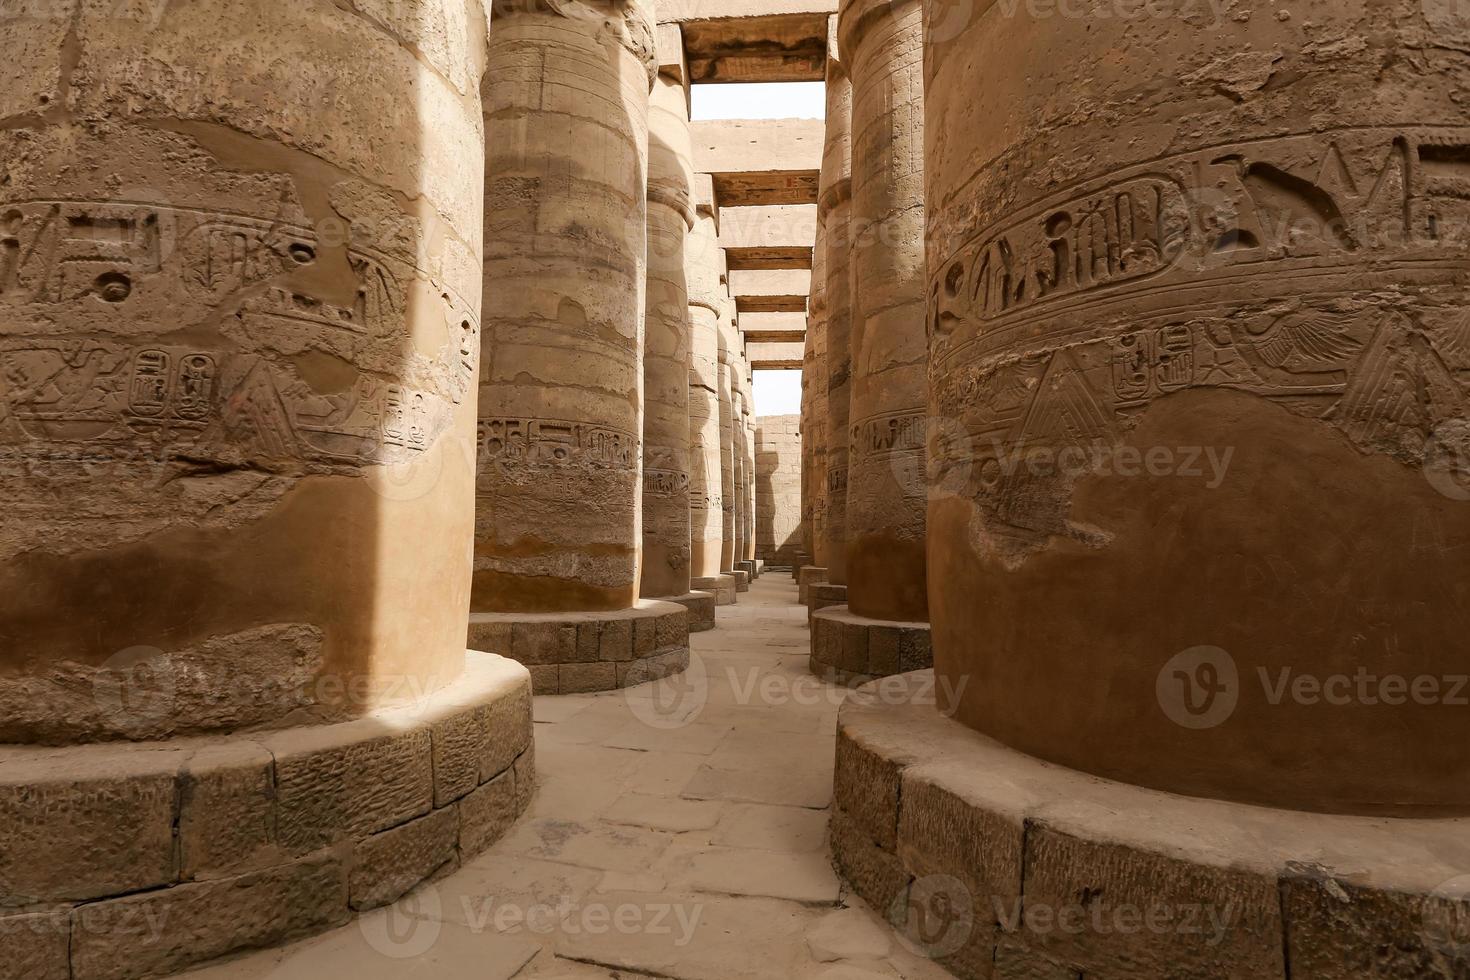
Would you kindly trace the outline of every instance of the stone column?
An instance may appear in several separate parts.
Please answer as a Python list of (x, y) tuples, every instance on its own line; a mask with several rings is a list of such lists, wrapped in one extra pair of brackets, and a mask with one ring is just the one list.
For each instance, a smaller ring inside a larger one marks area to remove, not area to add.
[(732, 566), (740, 591), (748, 591), (752, 575), (744, 559), (746, 538), (745, 515), (745, 501), (747, 494), (747, 480), (745, 462), (747, 436), (745, 422), (747, 411), (743, 387), (740, 382), (739, 353), (732, 355), (730, 367), (732, 395), (732, 431), (733, 437), (731, 466), (734, 491), (732, 514), (733, 535)]
[[(818, 221), (803, 359), (801, 432), (802, 440), (802, 522), (805, 565), (825, 576), (827, 503), (826, 496), (827, 423), (826, 280), (825, 229)], [(799, 565), (794, 571), (800, 577)]]
[(690, 422), (691, 317), (686, 276), (686, 242), (694, 225), (692, 152), (686, 88), (677, 76), (660, 72), (651, 99), (649, 134), (648, 220), (649, 242), (644, 357), (643, 546), (640, 587), (642, 597), (676, 602), (689, 610), (690, 629), (714, 627), (714, 594), (691, 591)]
[(733, 322), (733, 305), (727, 295), (721, 297), (721, 309), (719, 327), (719, 360), (721, 460), (721, 476), (723, 503), (722, 513), (721, 574), (733, 576), (739, 583), (739, 576), (735, 575), (735, 545), (736, 541), (735, 518), (737, 495), (735, 479), (735, 464), (736, 452), (734, 418), (736, 413), (732, 361), (735, 355), (735, 328)]
[(607, 0), (600, 4), (508, 4), (497, 8), (490, 35), (488, 83), (484, 95), (488, 154), (486, 176), (485, 346), (479, 403), (480, 449), (471, 637), (531, 666), (537, 693), (567, 693), (625, 686), (676, 671), (687, 664), (687, 625), (683, 607), (638, 598), (641, 521), (642, 353), (645, 287), (647, 118), (655, 69), (650, 5), (642, 0)]
[[(952, 863), (899, 867), (902, 849), (874, 850), (872, 827), (934, 826), (924, 800), (945, 801), (945, 821), (1029, 828), (986, 852), (986, 868), (1025, 868), (1026, 902), (1138, 889), (1155, 908), (1233, 908), (1232, 921), (1208, 938), (1169, 930), (1150, 938), (1094, 927), (1051, 935), (976, 934), (975, 976), (1006, 958), (1010, 975), (1104, 975), (1126, 958), (1132, 974), (1383, 977), (1463, 973), (1470, 915), (1464, 884), (1470, 713), (1447, 705), (1445, 678), (1465, 674), (1470, 435), (1470, 267), (1461, 233), (1469, 220), (1470, 134), (1463, 111), (1470, 20), (1447, 4), (1310, 2), (1252, 19), (1004, 17), (998, 7), (968, 19), (937, 0), (929, 3), (928, 148), (932, 405), (936, 416), (929, 533), (937, 691), (953, 722), (918, 704), (882, 724), (914, 732), (929, 772), (983, 773), (990, 784), (957, 815), (951, 785), (903, 774), (903, 817), (859, 788), (914, 749), (894, 739), (838, 768), (838, 808), (845, 814), (839, 862), (863, 875), (956, 874)], [(839, 759), (877, 732), (847, 716)]]
[[(392, 841), (408, 837), (447, 859), (483, 849), (517, 814), (516, 780), (531, 788), (529, 677), (517, 663), (464, 649), (473, 511), (474, 398), (480, 330), (480, 77), (485, 26), (465, 0), (423, 0), (388, 27), (329, 5), (260, 5), (198, 0), (152, 18), (122, 15), (112, 4), (10, 4), (0, 26), (8, 61), (0, 102), (0, 485), (5, 504), (0, 552), (0, 907), (45, 910), (5, 921), (2, 959), (19, 976), (164, 975), (213, 957), (322, 930), (403, 893), (430, 870), (401, 860)], [(119, 921), (169, 921), (187, 906), (191, 924), (158, 936)], [(461, 825), (459, 800), (486, 819)], [(455, 744), (439, 746), (440, 723), (457, 732)]]
[(755, 470), (756, 443), (753, 380), (750, 363), (747, 357), (742, 356), (741, 373), (744, 396), (745, 453), (742, 461), (745, 474), (743, 560), (751, 565), (752, 578), (758, 577), (760, 569), (756, 568), (755, 504), (756, 489)]
[(844, 602), (847, 579), (847, 486), (850, 437), (848, 427), (851, 386), (852, 278), (850, 229), (852, 184), (851, 128), (852, 116), (852, 84), (836, 43), (836, 17), (833, 20), (826, 75), (826, 132), (818, 208), (820, 261), (813, 264), (823, 277), (820, 334), (825, 354), (825, 371), (816, 396), (826, 421), (825, 471), (820, 476), (825, 509), (822, 540), (816, 545), (824, 557), (825, 581), (838, 588), (833, 596)]
[[(829, 530), (841, 526), (847, 566), (829, 570), (829, 580), (847, 585), (845, 596), (823, 594), (832, 586), (813, 590), (813, 669), (849, 680), (910, 671), (930, 665), (925, 546), (926, 338), (924, 324), (924, 273), (922, 11), (920, 0), (846, 0), (840, 14), (841, 60), (834, 62), (833, 75), (840, 79), (844, 66), (851, 81), (850, 152), (841, 138), (845, 84), (831, 87), (834, 123), (823, 203), (829, 218), (827, 244), (850, 261), (849, 297), (829, 280), (829, 340), (835, 348), (848, 324), (851, 378), (847, 412), (848, 455), (845, 471), (840, 456), (828, 464), (834, 483), (846, 478), (846, 508), (843, 523), (829, 519)], [(835, 428), (840, 415), (841, 364), (833, 358), (829, 408)], [(843, 159), (851, 153), (851, 202), (844, 196)], [(829, 276), (841, 269), (841, 258), (829, 253)], [(816, 607), (845, 598), (846, 606)]]
[(691, 466), (691, 584), (694, 589), (715, 594), (717, 606), (735, 603), (736, 590), (734, 578), (722, 575), (723, 499), (720, 446), (719, 321), (722, 311), (717, 218), (711, 180), (706, 174), (696, 176), (696, 222), (689, 239), (686, 266), (691, 322), (691, 362), (689, 374)]

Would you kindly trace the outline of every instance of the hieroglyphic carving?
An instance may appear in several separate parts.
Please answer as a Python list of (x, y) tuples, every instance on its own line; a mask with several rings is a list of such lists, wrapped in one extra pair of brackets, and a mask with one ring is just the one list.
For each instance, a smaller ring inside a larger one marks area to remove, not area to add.
[[(437, 363), (370, 346), (403, 331), (408, 278), (427, 276), (407, 262), (358, 245), (342, 250), (358, 286), (350, 305), (337, 305), (289, 283), (293, 274), (319, 261), (318, 235), (311, 228), (268, 219), (134, 203), (40, 200), (0, 205), (0, 305), (13, 328), (0, 346), (0, 441), (32, 444), (28, 452), (68, 453), (39, 443), (98, 440), (113, 444), (144, 438), (168, 459), (170, 442), (193, 458), (269, 459), (273, 468), (293, 458), (308, 464), (355, 466), (387, 462), (427, 448), (452, 422), (453, 406), (470, 392), (477, 367), (479, 327), (471, 306), (442, 286), (446, 333)], [(354, 365), (359, 377), (344, 390), (322, 394), (301, 378), (289, 356), (316, 348)], [(107, 339), (112, 334), (164, 337), (223, 316), (244, 326), (245, 337), (222, 338), (215, 350)], [(50, 309), (62, 303), (95, 320), (93, 341), (62, 340), (53, 336), (73, 320)]]
[(975, 235), (935, 272), (928, 305), (937, 412), (960, 423), (970, 440), (945, 440), (934, 471), (969, 472), (971, 489), (1003, 528), (1062, 532), (1068, 477), (1054, 474), (1044, 493), (1030, 476), (1015, 477), (1016, 459), (1030, 449), (1114, 444), (1153, 400), (1195, 387), (1224, 387), (1245, 391), (1338, 427), (1361, 447), (1417, 463), (1436, 426), (1463, 414), (1470, 391), (1470, 325), (1463, 312), (1464, 249), (1470, 224), (1470, 129), (1354, 132), (1260, 140), (1157, 161), (1066, 193)]
[(922, 452), (925, 445), (926, 426), (924, 413), (909, 412), (880, 416), (853, 423), (850, 429), (850, 447), (853, 460), (885, 456), (898, 453)]
[(575, 421), (527, 418), (481, 418), (478, 424), (482, 461), (502, 466), (546, 467), (566, 464), (604, 469), (628, 471), (636, 467), (639, 450), (639, 438), (626, 431)]
[(1069, 522), (1070, 489), (1081, 472), (1028, 467), (1029, 452), (1074, 447), (1107, 452), (1155, 400), (1190, 388), (1217, 387), (1244, 391), (1338, 428), (1361, 448), (1420, 464), (1438, 426), (1464, 416), (1470, 392), (1470, 321), (1464, 313), (1464, 250), (1470, 225), (1470, 129), (1356, 132), (1261, 140), (1158, 161), (1058, 196), (971, 238), (934, 274), (929, 311), (937, 412), (969, 436), (931, 443), (931, 480), (966, 486), (986, 514), (989, 539), (1015, 560), (1058, 534), (1097, 544), (1106, 538)]
[(687, 495), (690, 489), (690, 479), (688, 473), (645, 467), (643, 471), (643, 492), (645, 496), (664, 498), (671, 498)]

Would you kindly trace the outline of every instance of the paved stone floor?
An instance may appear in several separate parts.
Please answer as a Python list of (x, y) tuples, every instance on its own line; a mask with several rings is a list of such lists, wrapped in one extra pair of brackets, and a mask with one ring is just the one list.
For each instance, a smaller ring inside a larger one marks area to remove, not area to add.
[(606, 694), (536, 699), (537, 796), (528, 815), (492, 850), (403, 899), (334, 933), (197, 972), (192, 977), (222, 980), (267, 977), (287, 980), (473, 977), (477, 980), (665, 977), (680, 980), (855, 980), (948, 978), (948, 973), (902, 946), (882, 920), (843, 887), (832, 870), (825, 836), (832, 783), (835, 718), (843, 693), (808, 674), (806, 617), (789, 574), (776, 572), (761, 577), (735, 606), (718, 608), (719, 629), (692, 636), (694, 664), (682, 679)]

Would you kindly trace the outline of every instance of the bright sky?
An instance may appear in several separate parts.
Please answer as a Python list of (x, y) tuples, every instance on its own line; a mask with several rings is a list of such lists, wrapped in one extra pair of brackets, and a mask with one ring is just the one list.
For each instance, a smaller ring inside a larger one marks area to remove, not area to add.
[(800, 414), (802, 372), (797, 370), (755, 370), (753, 374), (753, 391), (755, 412), (758, 417)]
[[(693, 120), (805, 118), (825, 119), (825, 85), (820, 82), (806, 83), (734, 84), (700, 84), (692, 86), (692, 116)], [(800, 414), (802, 372), (795, 370), (753, 371), (754, 405), (758, 417)]]
[(825, 85), (821, 82), (804, 83), (697, 84), (692, 87), (692, 120), (801, 118), (806, 119), (825, 119)]

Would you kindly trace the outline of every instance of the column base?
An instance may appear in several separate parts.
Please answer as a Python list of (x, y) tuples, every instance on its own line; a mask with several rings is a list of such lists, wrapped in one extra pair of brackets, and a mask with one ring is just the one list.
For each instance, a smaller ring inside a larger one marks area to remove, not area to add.
[(716, 625), (715, 611), (716, 605), (714, 593), (705, 591), (692, 591), (683, 596), (663, 598), (657, 600), (682, 605), (688, 612), (688, 628), (690, 633), (709, 631), (714, 629)]
[(797, 569), (796, 574), (798, 585), (798, 600), (800, 604), (807, 605), (809, 601), (809, 589), (812, 584), (823, 583), (827, 580), (828, 571), (826, 567), (808, 565)]
[(930, 625), (925, 623), (894, 622), (869, 619), (852, 614), (846, 605), (834, 605), (813, 612), (810, 667), (814, 674), (847, 686), (855, 686), (875, 679), (931, 667), (933, 662)]
[(747, 571), (742, 570), (737, 567), (725, 573), (734, 579), (736, 583), (737, 592), (741, 593), (748, 592), (750, 587), (750, 577)]
[(471, 613), (469, 627), (471, 645), (501, 653), (527, 666), (530, 672), (535, 695), (590, 693), (635, 686), (681, 672), (689, 666), (688, 613), (683, 606), (669, 601), (640, 600), (633, 609), (604, 612), (529, 614)]
[(800, 577), (800, 573), (803, 568), (811, 567), (812, 560), (812, 556), (804, 553), (798, 553), (792, 556), (794, 557), (790, 571), (793, 578), (799, 581)]
[(755, 574), (757, 578), (764, 574), (766, 570), (766, 562), (761, 559), (755, 559), (754, 562), (755, 570)]
[(814, 582), (808, 587), (808, 591), (806, 604), (808, 609), (808, 624), (809, 628), (813, 627), (812, 618), (817, 611), (834, 606), (847, 605), (847, 586), (824, 582)]
[(858, 893), (897, 926), (905, 941), (962, 978), (1230, 976), (1285, 980), (1288, 962), (1292, 976), (1374, 978), (1464, 975), (1470, 964), (1470, 890), (1465, 874), (1470, 821), (1361, 818), (1304, 813), (1176, 796), (1092, 777), (1041, 762), (972, 731), (936, 711), (932, 670), (870, 683), (854, 693), (840, 712), (831, 838), (836, 867)]
[(337, 724), (142, 743), (108, 743), (60, 748), (0, 747), (0, 857), (5, 893), (0, 901), (0, 959), (13, 964), (3, 975), (108, 980), (171, 974), (239, 951), (278, 945), (342, 925), (361, 912), (392, 903), (425, 880), (454, 870), (503, 836), (530, 803), (535, 783), (529, 674), (523, 666), (497, 656), (471, 651), (464, 674), (453, 684), (404, 707)]
[(737, 585), (733, 576), (722, 575), (714, 577), (698, 578), (692, 580), (691, 587), (696, 590), (714, 593), (717, 606), (735, 605), (737, 601)]
[(756, 568), (756, 563), (752, 560), (747, 560), (736, 563), (736, 569), (747, 576), (747, 583), (754, 582), (758, 577), (758, 572)]

